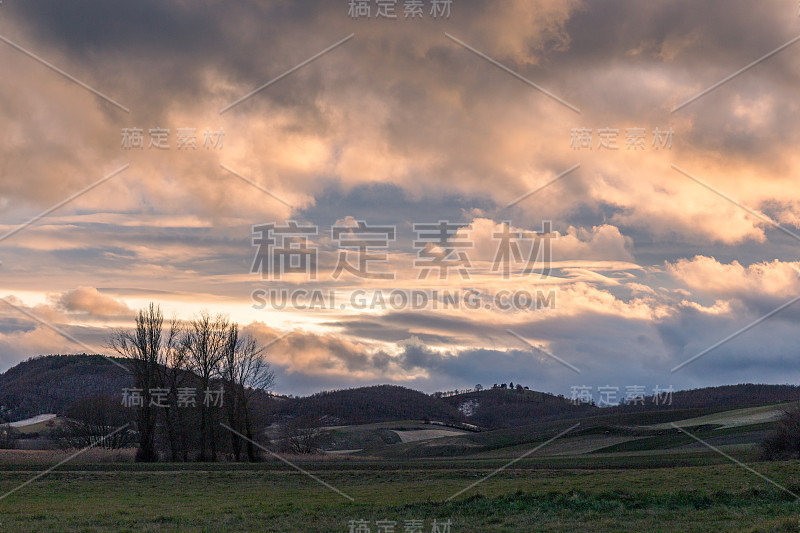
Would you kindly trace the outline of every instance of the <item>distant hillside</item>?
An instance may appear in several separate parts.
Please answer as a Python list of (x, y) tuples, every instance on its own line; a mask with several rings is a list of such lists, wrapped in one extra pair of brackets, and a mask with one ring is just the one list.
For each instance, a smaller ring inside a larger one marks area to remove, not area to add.
[(332, 424), (339, 425), (363, 424), (401, 420), (422, 420), (426, 418), (433, 420), (448, 422), (460, 422), (464, 419), (457, 408), (439, 399), (434, 398), (424, 393), (399, 386), (389, 385), (374, 386), (318, 393), (308, 397), (288, 399), (277, 403), (276, 412), (277, 416), (320, 416), (329, 418)]
[(525, 389), (492, 388), (480, 391), (476, 391), (445, 397), (440, 400), (458, 409), (466, 415), (466, 422), (487, 428), (509, 428), (538, 422), (591, 415), (600, 409), (588, 404), (576, 405), (567, 398)]
[[(637, 413), (654, 408), (653, 397), (646, 398), (643, 405), (616, 406), (602, 409), (590, 404), (574, 405), (569, 398), (518, 388), (496, 388), (474, 391), (442, 397), (443, 401), (465, 413), (467, 422), (486, 428), (510, 428), (543, 422), (597, 415), (609, 416), (628, 413)], [(658, 410), (688, 410), (717, 411), (771, 404), (779, 402), (800, 400), (800, 386), (786, 385), (742, 384), (672, 392), (671, 405), (663, 405), (663, 399), (658, 405)]]
[[(430, 395), (399, 386), (383, 385), (317, 393), (303, 398), (288, 398), (258, 395), (252, 408), (261, 420), (299, 416), (324, 417), (333, 425), (367, 424), (403, 420), (430, 420), (451, 423), (465, 422), (489, 429), (512, 428), (531, 424), (590, 416), (624, 416), (653, 408), (649, 398), (644, 406), (624, 406), (602, 409), (587, 404), (575, 405), (567, 398), (520, 388), (495, 388), (445, 396), (438, 394)], [(132, 386), (131, 376), (102, 356), (81, 354), (44, 356), (30, 359), (0, 374), (0, 418), (19, 420), (45, 413), (64, 414), (77, 400), (99, 394), (121, 398), (122, 389)], [(689, 410), (716, 411), (800, 400), (800, 386), (743, 384), (673, 392), (672, 406), (659, 406), (659, 410)]]
[(789, 385), (740, 384), (734, 385), (711, 387), (682, 391), (678, 391), (673, 394), (673, 405), (677, 408), (700, 408), (731, 409), (739, 407), (747, 407), (792, 400), (800, 400), (800, 386)]
[[(677, 391), (673, 391), (671, 404), (665, 405), (659, 401), (659, 410), (685, 410), (689, 409), (713, 412), (800, 400), (800, 386), (790, 385), (744, 384), (738, 384)], [(617, 413), (621, 414), (639, 412), (643, 410), (643, 405), (624, 405), (602, 410), (606, 414)], [(653, 396), (647, 396), (643, 402), (648, 409), (654, 405)]]
[(0, 404), (3, 408), (4, 416), (13, 420), (19, 420), (45, 413), (63, 414), (77, 400), (97, 394), (107, 394), (113, 397), (121, 397), (122, 389), (131, 386), (132, 376), (102, 356), (81, 354), (79, 355), (52, 355), (33, 358), (19, 364), (0, 375)]
[(452, 423), (465, 422), (489, 429), (514, 427), (531, 423), (590, 415), (599, 411), (597, 407), (589, 405), (574, 405), (569, 399), (535, 391), (498, 388), (444, 397), (430, 395), (395, 385), (382, 385), (318, 393), (305, 398), (291, 398), (275, 404), (275, 413), (278, 417), (295, 416), (326, 417), (330, 421), (329, 425), (345, 425), (368, 424), (404, 420), (428, 420)]

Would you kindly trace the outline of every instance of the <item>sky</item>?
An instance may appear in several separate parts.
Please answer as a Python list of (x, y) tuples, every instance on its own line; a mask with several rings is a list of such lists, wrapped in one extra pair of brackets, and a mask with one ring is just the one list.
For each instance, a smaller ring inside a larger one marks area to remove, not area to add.
[[(4, 0), (0, 6), (0, 273), (0, 373), (33, 355), (107, 350), (112, 329), (132, 326), (135, 311), (155, 301), (167, 316), (189, 321), (203, 311), (227, 314), (262, 343), (277, 374), (276, 392), (304, 395), (322, 390), (392, 382), (428, 392), (510, 382), (568, 397), (575, 386), (602, 387), (688, 388), (737, 383), (797, 383), (800, 378), (800, 269), (800, 151), (800, 42), (800, 14), (795, 0), (660, 1), (478, 0), (399, 2), (171, 0), (109, 1)], [(462, 299), (460, 305), (444, 305), (445, 296)]]

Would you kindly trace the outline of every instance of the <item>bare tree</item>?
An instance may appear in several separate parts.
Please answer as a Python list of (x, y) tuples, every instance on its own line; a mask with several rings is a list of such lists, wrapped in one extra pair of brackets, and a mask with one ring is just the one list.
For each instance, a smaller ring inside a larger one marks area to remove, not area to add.
[(141, 389), (143, 400), (142, 405), (138, 410), (137, 424), (140, 440), (136, 456), (136, 461), (147, 462), (157, 461), (158, 457), (155, 447), (155, 435), (157, 411), (151, 404), (150, 390), (159, 386), (159, 365), (163, 363), (162, 329), (163, 323), (163, 315), (159, 307), (150, 302), (149, 307), (138, 312), (134, 331), (118, 330), (112, 334), (109, 343), (110, 347), (122, 356), (131, 360), (136, 388)]
[(188, 462), (189, 443), (187, 422), (184, 409), (178, 409), (177, 392), (186, 383), (188, 376), (188, 363), (187, 348), (181, 341), (182, 331), (178, 319), (174, 316), (170, 322), (170, 328), (164, 346), (165, 353), (163, 364), (159, 366), (160, 380), (164, 387), (170, 391), (167, 406), (163, 408), (164, 419), (170, 451), (171, 461), (177, 461), (181, 458)]
[(243, 419), (240, 400), (242, 395), (239, 359), (241, 340), (239, 336), (238, 324), (233, 323), (229, 328), (222, 363), (222, 373), (225, 384), (227, 400), (226, 405), (229, 427), (235, 430), (230, 432), (231, 444), (236, 462), (240, 461), (242, 440), (237, 433), (241, 433), (243, 429)]
[[(257, 456), (253, 440), (252, 419), (250, 409), (251, 400), (256, 393), (269, 391), (274, 384), (275, 375), (269, 364), (263, 357), (264, 348), (259, 346), (255, 338), (248, 334), (240, 335), (238, 325), (234, 323), (229, 328), (224, 357), (222, 363), (223, 375), (228, 395), (227, 410), (229, 426), (239, 433), (244, 433), (246, 437), (248, 460), (255, 461)], [(236, 460), (240, 460), (242, 444), (239, 436), (231, 431), (231, 442)]]
[[(220, 364), (225, 355), (230, 325), (228, 318), (223, 315), (211, 316), (207, 311), (203, 311), (197, 318), (191, 321), (183, 338), (182, 344), (186, 349), (190, 368), (197, 374), (203, 391), (208, 391), (213, 378), (220, 376)], [(210, 402), (204, 400), (201, 405), (200, 450), (199, 460), (203, 461), (209, 458), (213, 461), (217, 460), (216, 438), (214, 418), (215, 412)], [(206, 454), (210, 444), (210, 456)]]
[(311, 454), (317, 452), (322, 442), (324, 435), (322, 428), (321, 420), (317, 417), (312, 415), (304, 415), (285, 420), (280, 429), (280, 433), (282, 438), (285, 449), (291, 453), (300, 454)]
[(122, 406), (118, 400), (104, 394), (98, 394), (88, 397), (79, 399), (69, 407), (61, 427), (52, 431), (51, 434), (60, 448), (65, 449), (95, 446), (107, 449), (118, 449), (127, 447), (133, 440), (131, 431), (115, 431), (130, 422), (132, 413), (130, 409)]
[(779, 460), (794, 459), (800, 457), (800, 408), (794, 408), (789, 410), (785, 410), (782, 416), (778, 421), (774, 430), (761, 444), (761, 453), (763, 458), (769, 460)]

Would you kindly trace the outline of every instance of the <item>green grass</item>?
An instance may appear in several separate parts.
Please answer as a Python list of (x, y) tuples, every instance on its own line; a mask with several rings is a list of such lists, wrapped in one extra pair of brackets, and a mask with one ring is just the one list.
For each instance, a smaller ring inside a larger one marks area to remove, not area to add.
[[(428, 533), (433, 519), (453, 519), (452, 532), (483, 531), (621, 531), (797, 531), (800, 507), (792, 497), (737, 465), (724, 464), (671, 468), (585, 469), (552, 469), (536, 460), (523, 460), (449, 502), (447, 498), (492, 472), (501, 463), (489, 461), (387, 462), (303, 462), (303, 467), (354, 498), (354, 503), (282, 464), (245, 465), (231, 470), (230, 465), (157, 465), (156, 470), (140, 465), (103, 465), (51, 473), (0, 501), (0, 532), (63, 531), (71, 532), (130, 531), (348, 531), (348, 520), (425, 520)], [(800, 462), (754, 463), (754, 468), (795, 492), (800, 491)], [(31, 478), (33, 472), (7, 469), (0, 478), (0, 494)]]

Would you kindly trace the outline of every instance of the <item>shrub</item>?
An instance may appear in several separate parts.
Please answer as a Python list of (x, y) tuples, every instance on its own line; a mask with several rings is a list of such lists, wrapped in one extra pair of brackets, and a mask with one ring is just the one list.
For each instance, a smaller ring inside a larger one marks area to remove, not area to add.
[(796, 458), (800, 458), (800, 408), (785, 412), (779, 422), (775, 432), (762, 442), (761, 447), (762, 457), (768, 460), (776, 460)]
[(5, 425), (0, 425), (0, 449), (16, 449), (16, 441), (19, 435), (9, 424)]

